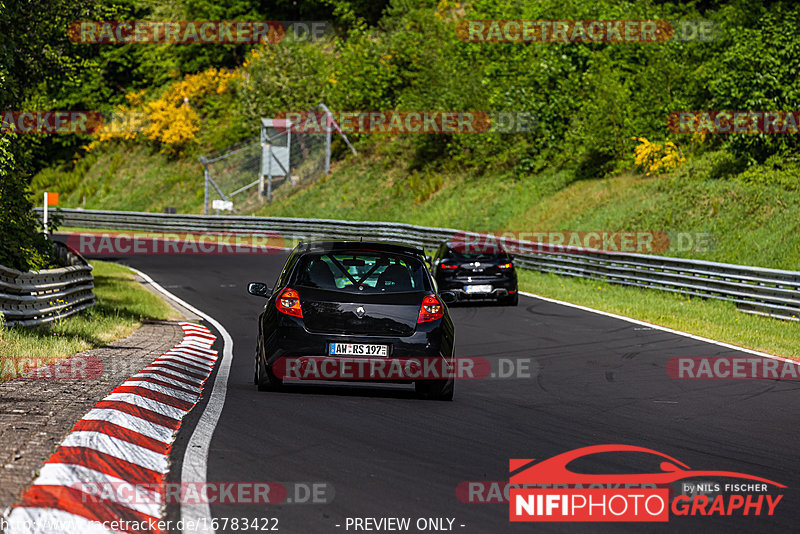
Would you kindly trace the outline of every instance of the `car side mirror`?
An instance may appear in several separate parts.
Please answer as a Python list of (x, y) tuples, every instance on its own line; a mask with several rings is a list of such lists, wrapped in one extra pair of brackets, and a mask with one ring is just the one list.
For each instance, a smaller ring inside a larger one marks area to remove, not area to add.
[(440, 295), (442, 299), (445, 304), (449, 304), (455, 302), (456, 300), (456, 296), (454, 292), (449, 291), (445, 291), (440, 293)]
[(267, 298), (271, 296), (272, 292), (265, 283), (253, 282), (248, 285), (248, 293), (252, 295)]
[(426, 263), (431, 264), (432, 259), (431, 256), (425, 256), (424, 260), (425, 258)]

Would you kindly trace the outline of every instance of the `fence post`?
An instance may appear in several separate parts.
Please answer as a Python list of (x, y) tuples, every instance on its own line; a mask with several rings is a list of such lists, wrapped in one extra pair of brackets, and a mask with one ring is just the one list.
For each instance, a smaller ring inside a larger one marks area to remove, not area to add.
[[(318, 105), (328, 116), (333, 126), (337, 131), (337, 132), (342, 138), (346, 144), (350, 149), (353, 155), (357, 156), (358, 154), (356, 150), (347, 137), (341, 130), (338, 125), (335, 121), (332, 113), (325, 104), (320, 102)], [(330, 141), (328, 145), (330, 148)]]
[(263, 150), (267, 142), (266, 133), (263, 124), (260, 133), (260, 142), (261, 154), (259, 154), (259, 173), (258, 196), (259, 202), (262, 203), (264, 202), (265, 187), (264, 175), (263, 154)]
[(271, 202), (272, 190), (272, 159), (273, 161), (272, 145), (270, 142), (268, 145), (268, 166), (267, 189), (267, 198), (268, 202)]
[(208, 192), (209, 184), (209, 172), (208, 163), (205, 157), (201, 156), (199, 159), (204, 167), (204, 215), (209, 215), (209, 190)]
[(325, 157), (325, 162), (324, 171), (327, 176), (330, 172), (331, 150), (331, 130), (333, 125), (333, 121), (329, 110), (326, 114), (326, 134)]

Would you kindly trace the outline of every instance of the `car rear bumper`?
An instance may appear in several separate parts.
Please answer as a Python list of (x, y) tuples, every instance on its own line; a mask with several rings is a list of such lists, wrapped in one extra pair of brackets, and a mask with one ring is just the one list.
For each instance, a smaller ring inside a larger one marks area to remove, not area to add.
[(468, 293), (462, 289), (449, 289), (446, 291), (450, 291), (456, 294), (457, 301), (475, 301), (496, 300), (500, 300), (509, 297), (515, 290), (509, 290), (505, 288), (495, 288), (489, 293)]
[[(510, 279), (499, 280), (493, 279), (488, 280), (474, 279), (468, 282), (450, 279), (437, 282), (439, 285), (439, 291), (446, 291), (453, 292), (456, 296), (457, 301), (477, 301), (500, 300), (507, 298), (514, 294), (517, 290), (517, 284), (516, 280)], [(467, 292), (466, 287), (477, 285), (492, 285), (491, 291), (487, 293), (473, 293)]]
[[(268, 355), (266, 363), (275, 376), (284, 380), (406, 382), (427, 378), (431, 379), (448, 378), (445, 374), (454, 361), (452, 350), (452, 336), (446, 334), (444, 324), (418, 325), (417, 331), (408, 337), (365, 336), (309, 332), (297, 321), (287, 318), (275, 332), (274, 338), (266, 341), (264, 354)], [(329, 355), (328, 349), (331, 342), (338, 343), (353, 343), (389, 345), (389, 352), (386, 357)]]

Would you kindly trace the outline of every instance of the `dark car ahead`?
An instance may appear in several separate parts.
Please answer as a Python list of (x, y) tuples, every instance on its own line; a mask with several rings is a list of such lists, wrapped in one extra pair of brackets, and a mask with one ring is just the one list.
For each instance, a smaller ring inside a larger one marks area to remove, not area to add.
[(276, 389), (286, 381), (305, 380), (372, 381), (414, 383), (418, 393), (427, 398), (453, 400), (454, 327), (444, 300), (455, 298), (452, 294), (438, 295), (420, 249), (405, 246), (375, 242), (312, 242), (298, 245), (290, 254), (275, 285), (271, 290), (263, 283), (250, 283), (248, 292), (269, 299), (260, 316), (254, 379), (260, 390)]
[(458, 301), (497, 301), (503, 304), (515, 306), (518, 304), (518, 282), (512, 256), (499, 247), (482, 245), (479, 249), (461, 244), (443, 243), (431, 259), (432, 270), (440, 291), (454, 292)]

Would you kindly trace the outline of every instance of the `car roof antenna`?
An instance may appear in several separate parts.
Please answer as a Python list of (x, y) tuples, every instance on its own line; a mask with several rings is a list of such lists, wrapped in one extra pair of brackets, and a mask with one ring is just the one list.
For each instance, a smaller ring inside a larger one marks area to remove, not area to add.
[(363, 236), (364, 235), (360, 236), (360, 242), (363, 242)]

